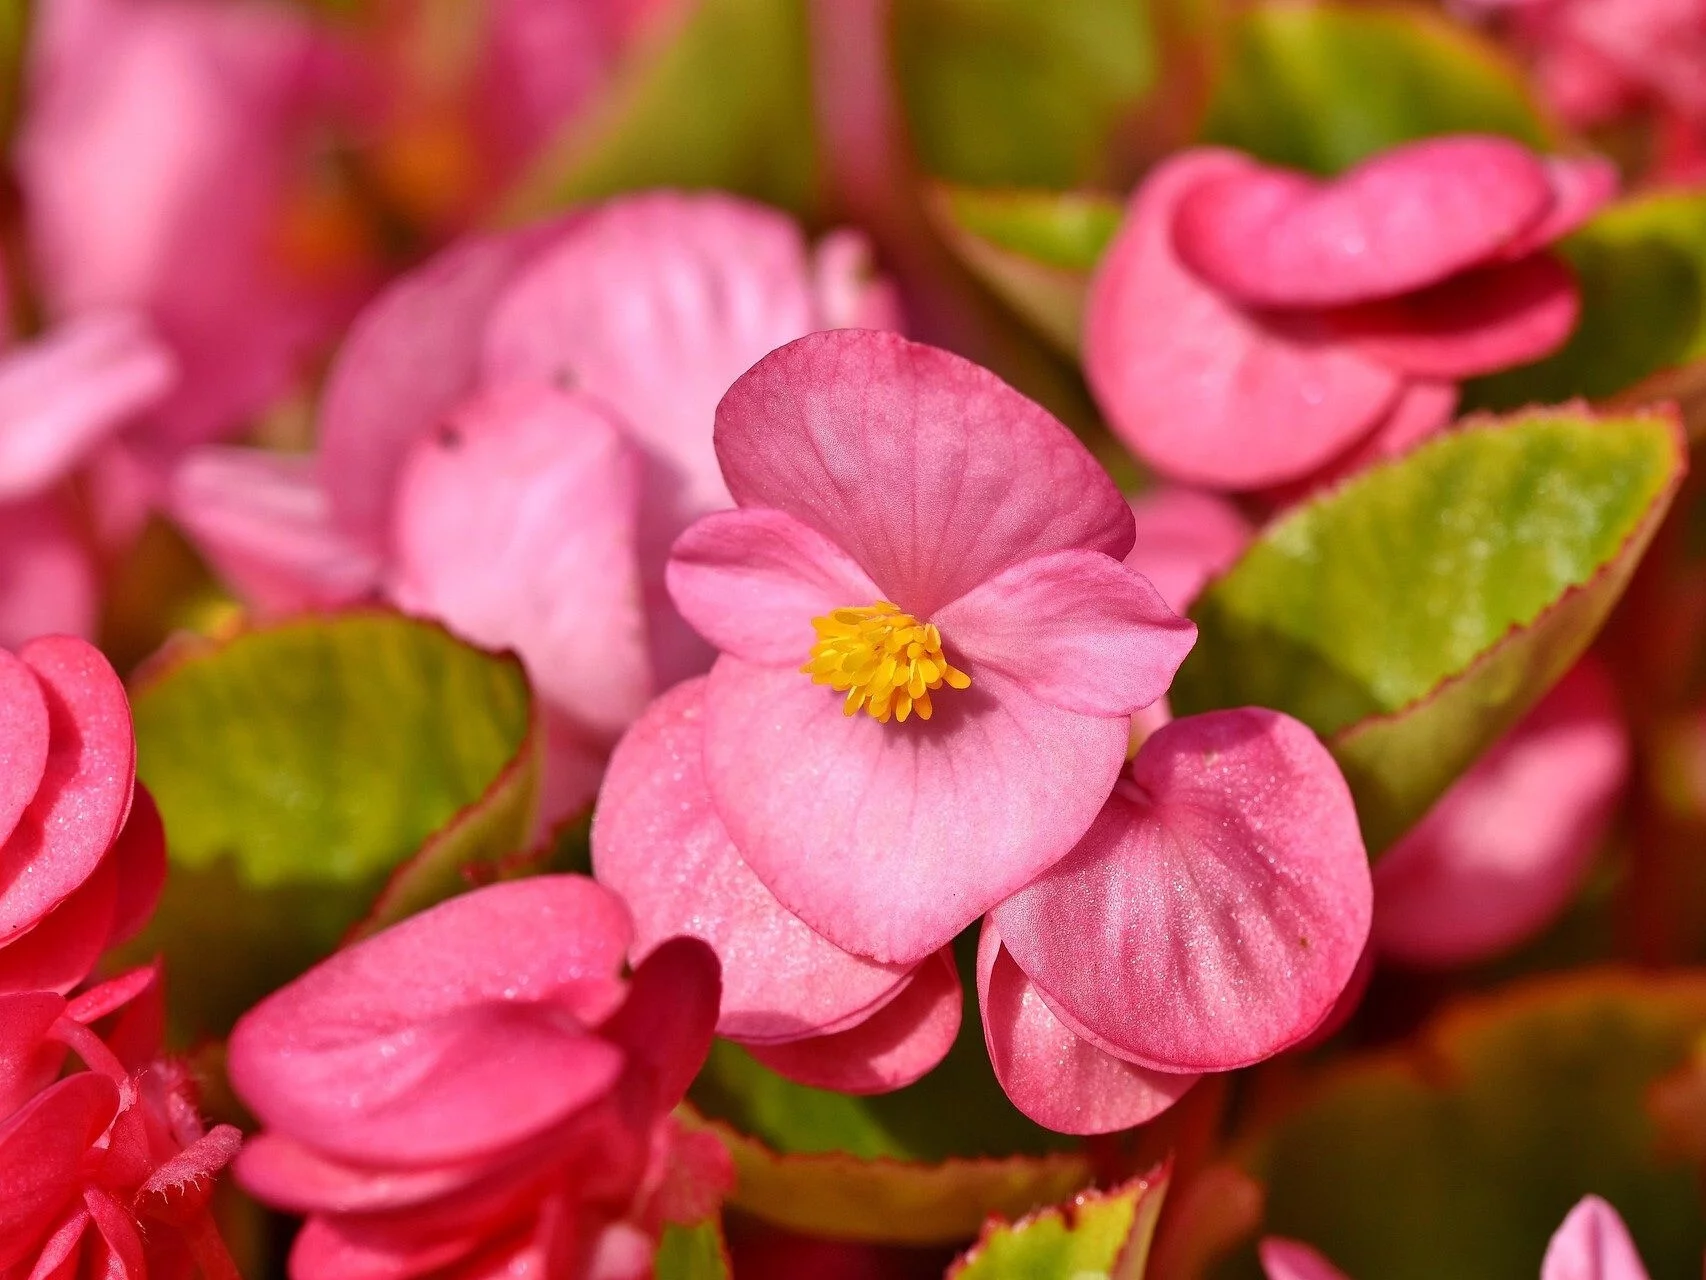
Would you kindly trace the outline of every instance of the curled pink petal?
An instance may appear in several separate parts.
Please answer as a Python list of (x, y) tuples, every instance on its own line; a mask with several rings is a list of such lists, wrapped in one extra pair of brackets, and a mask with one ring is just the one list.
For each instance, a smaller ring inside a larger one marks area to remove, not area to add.
[(1383, 955), (1417, 965), (1454, 965), (1486, 958), (1536, 933), (1563, 908), (1581, 880), (1605, 832), (1628, 775), (1632, 750), (1610, 676), (1591, 658), (1577, 665), (1526, 717), (1469, 770), (1375, 866), (1375, 942)]
[(53, 494), (18, 503), (0, 504), (0, 646), (16, 648), (34, 637), (57, 633), (92, 637), (96, 625), (99, 600), (98, 573), (92, 557), (60, 495)]
[(620, 1008), (600, 1026), (601, 1035), (625, 1051), (627, 1072), (647, 1072), (654, 1100), (661, 1111), (679, 1104), (710, 1049), (720, 1001), (720, 968), (714, 952), (700, 939), (680, 935), (665, 941), (635, 966), (627, 996)]
[(917, 1081), (941, 1061), (955, 1040), (961, 1021), (963, 996), (951, 954), (944, 950), (924, 960), (892, 999), (866, 1019), (842, 1031), (818, 1037), (750, 1046), (754, 1057), (777, 1072), (806, 1085), (860, 1095), (889, 1092)]
[(1214, 494), (1184, 488), (1164, 487), (1130, 498), (1137, 534), (1125, 563), (1148, 579), (1173, 611), (1184, 614), (1208, 580), (1228, 568), (1242, 553), (1255, 533), (1250, 523), (1232, 504)]
[(47, 911), (26, 932), (12, 935), (0, 949), (0, 992), (44, 990), (67, 994), (92, 973), (113, 932), (117, 899), (117, 870), (110, 859), (103, 860), (81, 884)]
[(976, 674), (986, 667), (996, 668), (1042, 701), (1082, 714), (1128, 716), (1162, 697), (1195, 640), (1196, 626), (1173, 613), (1145, 577), (1101, 552), (1070, 550), (1039, 556), (1010, 567), (934, 614), (956, 664)]
[(733, 385), (717, 410), (716, 448), (731, 491), (742, 507), (775, 507), (818, 531), (858, 562), (889, 600), (921, 619), (1012, 565), (1056, 550), (1085, 549), (1122, 557), (1131, 547), (1131, 514), (1105, 472), (1062, 424), (993, 375), (950, 353), (879, 332), (843, 330), (810, 335), (773, 352)]
[(1502, 258), (1513, 261), (1547, 246), (1576, 230), (1617, 194), (1620, 182), (1617, 167), (1610, 161), (1600, 156), (1547, 156), (1543, 160), (1554, 195), (1554, 201), (1545, 218), (1502, 252)]
[(1038, 1123), (1060, 1132), (1089, 1134), (1113, 1132), (1145, 1123), (1172, 1105), (1200, 1078), (1195, 1075), (1157, 1072), (1117, 1058), (1078, 1035), (1057, 1018), (1004, 947), (992, 919), (985, 918), (978, 950), (978, 989), (985, 1041), (997, 1078), (1014, 1105)]
[(1091, 284), (1085, 331), (1085, 374), (1112, 428), (1132, 450), (1170, 480), (1219, 488), (1263, 488), (1310, 472), (1369, 432), (1400, 392), (1396, 373), (1347, 349), (1307, 319), (1280, 323), (1242, 310), (1206, 285), (1177, 259), (1171, 228), (1181, 200), (1205, 182), (1250, 172), (1251, 162), (1233, 152), (1200, 150), (1179, 154), (1155, 169), (1139, 189)]
[(1347, 1280), (1343, 1273), (1331, 1264), (1319, 1251), (1302, 1242), (1276, 1237), (1266, 1237), (1259, 1242), (1258, 1253), (1267, 1280)]
[(992, 913), (1006, 949), (1058, 1010), (1136, 1063), (1167, 1071), (1225, 1070), (1259, 1061), (1303, 1039), (1322, 1021), (1349, 980), (1367, 940), (1372, 903), (1367, 862), (1348, 789), (1330, 755), (1305, 726), (1275, 711), (1247, 708), (1177, 719), (1149, 737), (1097, 821), (1070, 855)]
[(722, 999), (718, 1033), (749, 1043), (790, 1039), (837, 1030), (866, 1016), (909, 977), (908, 965), (882, 965), (840, 949), (782, 906), (742, 860), (712, 806), (702, 767), (704, 678), (682, 683), (659, 698), (629, 730), (612, 756), (591, 830), (593, 868), (600, 882), (619, 893), (634, 915), (633, 956), (643, 958), (668, 938), (682, 933), (703, 939), (713, 948), (722, 964)]
[(1648, 1275), (1625, 1225), (1614, 1208), (1598, 1196), (1588, 1195), (1575, 1205), (1550, 1240), (1540, 1270), (1541, 1280), (1648, 1280)]
[(1182, 262), (1213, 286), (1249, 306), (1314, 309), (1390, 297), (1438, 283), (1497, 254), (1541, 223), (1556, 202), (1547, 169), (1529, 149), (1501, 137), (1467, 135), (1430, 138), (1385, 151), (1332, 180), (1321, 181), (1286, 170), (1250, 166), (1199, 182), (1181, 199), (1172, 232)]

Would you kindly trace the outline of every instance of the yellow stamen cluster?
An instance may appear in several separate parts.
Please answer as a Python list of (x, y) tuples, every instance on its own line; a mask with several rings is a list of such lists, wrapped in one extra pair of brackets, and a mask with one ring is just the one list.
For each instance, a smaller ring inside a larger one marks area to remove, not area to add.
[(933, 715), (930, 693), (944, 685), (963, 690), (971, 684), (970, 676), (950, 665), (943, 655), (940, 633), (934, 624), (922, 623), (890, 602), (880, 601), (870, 606), (840, 609), (812, 621), (818, 638), (811, 651), (811, 658), (800, 670), (811, 675), (814, 682), (847, 694), (843, 712), (851, 717), (862, 708), (872, 717), (886, 724), (892, 717), (903, 723), (914, 713), (926, 721)]

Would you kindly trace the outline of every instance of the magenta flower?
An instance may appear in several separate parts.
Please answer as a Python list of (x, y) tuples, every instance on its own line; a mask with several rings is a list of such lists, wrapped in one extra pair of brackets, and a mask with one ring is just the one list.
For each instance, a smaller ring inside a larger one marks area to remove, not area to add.
[(717, 410), (716, 453), (738, 510), (704, 517), (675, 543), (668, 587), (683, 615), (721, 651), (704, 690), (704, 770), (715, 811), (744, 861), (781, 904), (839, 947), (886, 963), (915, 964), (1066, 854), (1093, 821), (1123, 762), (1129, 715), (1162, 695), (1195, 636), (1142, 577), (1118, 561), (1131, 547), (1132, 515), (1106, 475), (1064, 426), (986, 372), (952, 355), (883, 333), (843, 331), (806, 337), (768, 355), (732, 387)]
[(299, 1280), (383, 1275), (405, 1277), (522, 1271), (622, 1280), (649, 1274), (651, 1245), (664, 1220), (693, 1221), (712, 1211), (728, 1180), (726, 1157), (714, 1139), (684, 1133), (669, 1116), (708, 1052), (718, 999), (717, 963), (702, 943), (684, 938), (657, 946), (627, 981), (619, 975), (633, 934), (628, 915), (617, 897), (583, 877), (555, 876), (495, 885), (446, 902), (334, 956), (264, 1001), (239, 1022), (229, 1041), (232, 1084), (265, 1126), (239, 1157), (238, 1177), (251, 1194), (309, 1217), (291, 1253), (291, 1274)]
[(1140, 187), (1093, 283), (1086, 320), (1085, 373), (1114, 430), (1145, 460), (1171, 479), (1222, 489), (1258, 489), (1298, 480), (1337, 462), (1399, 452), (1449, 420), (1458, 380), (1537, 359), (1561, 346), (1576, 323), (1579, 303), (1574, 277), (1548, 246), (1586, 218), (1614, 192), (1616, 174), (1602, 160), (1540, 158), (1499, 137), (1461, 136), (1423, 140), (1383, 153), (1330, 181), (1265, 166), (1232, 151), (1201, 149), (1178, 154), (1156, 169)]

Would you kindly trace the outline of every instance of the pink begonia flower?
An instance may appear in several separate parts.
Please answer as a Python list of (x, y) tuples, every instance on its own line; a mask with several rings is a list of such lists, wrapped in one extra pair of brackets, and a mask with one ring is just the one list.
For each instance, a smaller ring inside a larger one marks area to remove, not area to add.
[(1393, 454), (1446, 423), (1458, 380), (1538, 359), (1561, 346), (1576, 323), (1580, 300), (1573, 275), (1548, 246), (1584, 220), (1615, 192), (1615, 171), (1603, 160), (1539, 157), (1514, 142), (1492, 137), (1458, 136), (1418, 141), (1382, 154), (1329, 181), (1262, 165), (1234, 151), (1198, 148), (1169, 158), (1141, 184), (1092, 284), (1086, 315), (1085, 372), (1112, 428), (1139, 456), (1170, 479), (1220, 489), (1262, 489), (1301, 479), (1348, 456)]
[[(1550, 1240), (1539, 1269), (1540, 1280), (1648, 1280), (1648, 1274), (1623, 1221), (1614, 1208), (1598, 1196), (1587, 1195), (1573, 1207)], [(1315, 1248), (1301, 1242), (1270, 1236), (1260, 1241), (1259, 1255), (1267, 1280), (1347, 1280), (1346, 1276)]]
[(743, 1044), (766, 1065), (802, 1083), (853, 1093), (875, 1093), (900, 1087), (921, 1077), (942, 1059), (958, 1033), (963, 999), (951, 956), (945, 949), (917, 964), (884, 964), (843, 951), (782, 906), (740, 857), (712, 804), (703, 769), (705, 679), (698, 677), (667, 692), (642, 715), (614, 751), (595, 810), (591, 839), (594, 874), (624, 899), (635, 919), (630, 959), (636, 964), (667, 939), (682, 933), (700, 938), (719, 955), (723, 981), (717, 1033)]
[(103, 949), (139, 931), (157, 900), (165, 874), (164, 836), (159, 817), (145, 790), (134, 784), (134, 743), (124, 687), (104, 657), (88, 643), (68, 637), (44, 637), (26, 644), (15, 654), (0, 649), (0, 992), (38, 990), (66, 993), (88, 977)]
[(1248, 707), (1177, 719), (1149, 736), (1092, 826), (1071, 853), (989, 913), (979, 951), (979, 989), (986, 1040), (998, 1077), (1018, 1108), (1052, 1129), (1099, 1133), (1139, 1124), (1175, 1101), (1200, 1073), (1245, 1067), (1301, 1042), (1326, 1019), (1355, 971), (1368, 936), (1373, 901), (1368, 866), (1350, 793), (1329, 753), (1305, 726), (1275, 711)]
[(704, 688), (704, 772), (716, 813), (743, 860), (781, 904), (839, 947), (887, 963), (916, 964), (1065, 855), (1090, 825), (1121, 770), (1131, 714), (1163, 694), (1196, 634), (1121, 557), (1131, 548), (1132, 514), (1104, 472), (1061, 423), (984, 370), (950, 354), (883, 333), (850, 329), (805, 337), (769, 354), (733, 385), (717, 409), (716, 454), (738, 509), (701, 518), (676, 542), (668, 567), (668, 588), (685, 618), (721, 651)]
[(1608, 827), (1630, 770), (1631, 748), (1611, 678), (1591, 655), (1570, 671), (1523, 720), (1481, 758), (1375, 866), (1375, 945), (1382, 956), (1417, 966), (1452, 966), (1488, 958), (1536, 934), (1563, 909), (1580, 883)]
[(616, 895), (583, 877), (551, 876), (493, 885), (445, 902), (335, 955), (271, 996), (240, 1020), (229, 1042), (232, 1085), (264, 1126), (238, 1159), (237, 1178), (254, 1196), (309, 1218), (290, 1255), (295, 1280), (482, 1274), (582, 1275), (607, 1280), (649, 1275), (651, 1246), (664, 1221), (693, 1221), (713, 1210), (731, 1175), (716, 1139), (681, 1130), (670, 1115), (708, 1052), (718, 1001), (717, 961), (702, 943), (685, 937), (659, 945), (625, 980), (619, 975), (633, 936), (629, 915)]
[(622, 198), (543, 227), (465, 241), (394, 284), (358, 320), (332, 372), (321, 409), (320, 453), (314, 463), (250, 451), (208, 450), (190, 459), (176, 480), (173, 509), (208, 556), (251, 601), (270, 610), (335, 603), (377, 591), (481, 644), (518, 650), (550, 711), (547, 818), (564, 818), (590, 801), (609, 746), (656, 692), (709, 666), (712, 651), (679, 619), (662, 583), (668, 545), (693, 518), (730, 503), (710, 443), (715, 404), (732, 381), (772, 348), (823, 326), (894, 323), (893, 291), (869, 278), (857, 238), (834, 233), (811, 256), (797, 227), (781, 214), (728, 196), (655, 193)]

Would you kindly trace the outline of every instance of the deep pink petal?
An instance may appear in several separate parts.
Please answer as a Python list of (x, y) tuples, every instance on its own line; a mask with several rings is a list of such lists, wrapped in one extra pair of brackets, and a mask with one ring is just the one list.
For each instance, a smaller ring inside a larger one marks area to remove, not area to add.
[(1574, 275), (1558, 257), (1542, 251), (1516, 261), (1467, 272), (1422, 292), (1337, 313), (1330, 318), (1331, 328), (1364, 355), (1415, 378), (1462, 379), (1525, 364), (1549, 354), (1565, 343), (1580, 314), (1580, 298)]
[(1066, 427), (990, 373), (952, 354), (884, 333), (844, 330), (810, 336), (770, 354), (733, 386), (717, 410), (717, 451), (731, 491), (741, 506), (781, 509), (826, 536), (861, 565), (889, 600), (922, 619), (1013, 564), (1056, 550), (1087, 549), (1122, 557), (1131, 547), (1131, 515), (1107, 475)]
[(1617, 194), (1620, 181), (1617, 167), (1610, 161), (1600, 156), (1548, 156), (1543, 160), (1554, 195), (1554, 201), (1546, 216), (1527, 233), (1505, 249), (1502, 256), (1507, 260), (1514, 260), (1552, 244), (1580, 227)]
[(1261, 488), (1306, 474), (1343, 450), (1372, 428), (1400, 391), (1397, 374), (1330, 340), (1325, 332), (1296, 320), (1283, 325), (1241, 310), (1191, 274), (1174, 253), (1171, 228), (1180, 200), (1206, 181), (1250, 172), (1251, 162), (1229, 151), (1197, 150), (1175, 156), (1152, 172), (1135, 195), (1121, 232), (1108, 250), (1092, 282), (1086, 317), (1084, 371), (1113, 429), (1131, 449), (1169, 479), (1216, 488)]
[(1333, 759), (1305, 726), (1275, 711), (1247, 708), (1174, 720), (1148, 739), (1091, 830), (1068, 857), (992, 913), (1007, 950), (1058, 1010), (1134, 1061), (1168, 1071), (1226, 1070), (1259, 1061), (1304, 1038), (1322, 1021), (1349, 980), (1367, 940), (1372, 903), (1368, 867), (1350, 795)]
[(30, 1257), (57, 1219), (77, 1197), (81, 1189), (76, 1175), (90, 1148), (114, 1118), (119, 1104), (118, 1086), (111, 1080), (90, 1071), (65, 1078), (43, 1091), (0, 1126), (0, 1169), (7, 1170), (6, 1194), (0, 1197), (0, 1267), (11, 1267)]
[(1609, 674), (1590, 659), (1575, 667), (1522, 722), (1475, 764), (1375, 866), (1375, 942), (1384, 956), (1419, 965), (1454, 965), (1484, 959), (1536, 933), (1562, 909), (1580, 883), (1605, 833), (1629, 773), (1630, 744)]
[(39, 790), (0, 850), (0, 945), (41, 918), (90, 878), (116, 837), (130, 806), (134, 766), (134, 747), (128, 703), (122, 683), (100, 652), (82, 640), (59, 636), (33, 640), (18, 653), (42, 685), (50, 723), (50, 748)]
[(148, 1280), (148, 1264), (135, 1218), (105, 1189), (91, 1187), (83, 1191), (84, 1206), (97, 1230), (102, 1247), (91, 1270), (102, 1276), (102, 1280)]
[(32, 670), (11, 653), (0, 647), (0, 844), (9, 836), (39, 787), (47, 764), (50, 736), (48, 712), (42, 689)]
[(1575, 1205), (1550, 1240), (1541, 1267), (1540, 1280), (1648, 1280), (1648, 1275), (1626, 1227), (1614, 1208), (1598, 1196), (1588, 1195)]
[(57, 493), (21, 503), (0, 504), (0, 647), (16, 647), (36, 636), (59, 633), (89, 636), (94, 634), (98, 607), (97, 570), (68, 510)]
[(807, 659), (817, 638), (811, 621), (840, 608), (867, 606), (882, 598), (882, 592), (854, 561), (823, 535), (780, 510), (753, 508), (711, 514), (693, 524), (674, 545), (666, 574), (670, 594), (680, 612), (697, 631), (719, 649), (752, 662), (798, 667)]
[(1125, 563), (1148, 578), (1172, 610), (1183, 615), (1207, 581), (1230, 566), (1242, 553), (1255, 533), (1250, 523), (1231, 503), (1211, 493), (1176, 487), (1153, 489), (1130, 499), (1137, 535)]
[(66, 1051), (64, 1045), (48, 1040), (48, 1033), (67, 1007), (64, 998), (50, 991), (32, 990), (0, 995), (0, 1118), (8, 1117), (54, 1080), (59, 1073)]
[(134, 787), (130, 812), (107, 858), (113, 862), (117, 875), (117, 897), (111, 933), (105, 945), (112, 946), (128, 940), (141, 930), (152, 915), (164, 886), (167, 870), (166, 841), (162, 819), (148, 789), (139, 782)]
[(632, 727), (612, 755), (592, 827), (592, 865), (599, 880), (622, 896), (635, 918), (634, 957), (646, 956), (672, 935), (687, 934), (707, 941), (722, 963), (722, 1002), (718, 1033), (748, 1042), (790, 1039), (825, 1029), (840, 1029), (889, 997), (908, 976), (907, 965), (881, 965), (840, 949), (782, 906), (741, 859), (710, 802), (702, 760), (704, 679), (685, 682), (660, 697)]
[(173, 516), (228, 585), (262, 614), (275, 615), (356, 601), (377, 589), (381, 567), (375, 556), (336, 524), (313, 458), (241, 447), (210, 445), (191, 451), (173, 472), (168, 502)]
[(1336, 1268), (1318, 1251), (1304, 1243), (1277, 1237), (1266, 1237), (1259, 1243), (1258, 1252), (1267, 1280), (1347, 1280), (1343, 1273)]
[(963, 995), (951, 954), (945, 950), (923, 960), (899, 993), (870, 1017), (845, 1030), (828, 1035), (749, 1047), (754, 1057), (777, 1072), (809, 1086), (860, 1095), (889, 1092), (917, 1081), (941, 1061), (955, 1040), (961, 1022)]
[(996, 1075), (1012, 1103), (1037, 1123), (1060, 1132), (1089, 1134), (1113, 1132), (1147, 1122), (1177, 1101), (1200, 1077), (1152, 1071), (1113, 1056), (1079, 1036), (1056, 1017), (1004, 947), (992, 919), (985, 918), (978, 951), (978, 987), (985, 1042)]
[(933, 720), (883, 724), (864, 714), (844, 716), (841, 696), (792, 670), (753, 665), (725, 655), (713, 669), (706, 692), (705, 763), (713, 802), (741, 855), (781, 903), (839, 946), (888, 962), (918, 962), (1063, 856), (1087, 829), (1121, 768), (1128, 724), (1123, 718), (1079, 715), (1043, 702), (991, 667), (975, 671), (970, 689), (939, 691)]
[(275, 1207), (296, 1213), (359, 1213), (391, 1210), (431, 1201), (466, 1186), (485, 1172), (483, 1164), (430, 1164), (415, 1168), (384, 1169), (338, 1162), (308, 1146), (272, 1131), (251, 1136), (235, 1159), (235, 1178), (250, 1195)]
[(642, 709), (653, 688), (635, 543), (640, 480), (638, 459), (617, 426), (588, 400), (541, 385), (490, 393), (459, 408), (442, 429), (416, 442), (401, 473), (395, 507), (393, 595), (404, 608), (441, 619), (462, 636), (486, 647), (516, 649), (545, 700), (593, 733), (613, 738)]
[(986, 668), (995, 668), (1042, 701), (1081, 714), (1128, 716), (1163, 696), (1196, 638), (1196, 625), (1174, 614), (1146, 578), (1111, 557), (1095, 551), (1060, 551), (1015, 564), (935, 613), (949, 661), (975, 674)]
[(0, 503), (37, 493), (67, 475), (101, 439), (126, 425), (168, 389), (176, 373), (173, 357), (137, 315), (121, 312), (93, 314), (68, 321), (30, 346), (12, 350), (0, 359)]
[(81, 1262), (80, 1256), (84, 1239), (93, 1226), (87, 1209), (79, 1205), (52, 1233), (42, 1244), (33, 1268), (28, 1274), (28, 1280), (76, 1280)]
[(1390, 297), (1437, 283), (1500, 252), (1545, 219), (1555, 200), (1547, 169), (1533, 153), (1517, 143), (1497, 137), (1468, 135), (1424, 139), (1377, 155), (1335, 179), (1320, 181), (1292, 171), (1252, 166), (1200, 182), (1181, 200), (1172, 229), (1182, 262), (1213, 286), (1247, 305), (1283, 308), (1319, 308)]
[(107, 945), (115, 921), (118, 881), (117, 869), (109, 859), (103, 860), (81, 884), (51, 908), (28, 931), (14, 935), (0, 948), (0, 992), (43, 990), (67, 993), (89, 976)]
[(661, 1113), (677, 1106), (707, 1057), (718, 1018), (720, 991), (719, 964), (712, 949), (697, 938), (682, 936), (668, 939), (636, 965), (625, 1002), (599, 1029), (602, 1036), (625, 1051), (627, 1073), (646, 1072), (652, 1081), (652, 1106)]

